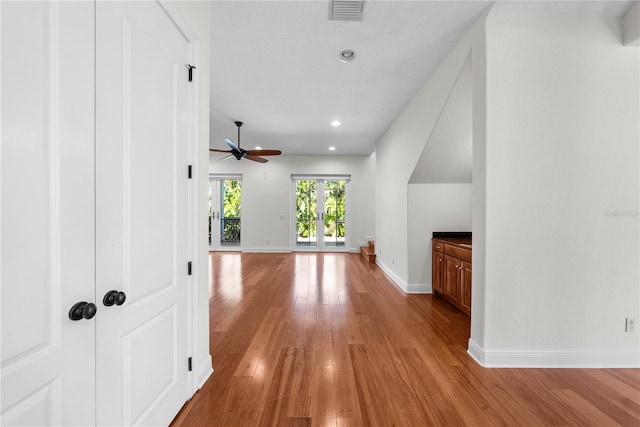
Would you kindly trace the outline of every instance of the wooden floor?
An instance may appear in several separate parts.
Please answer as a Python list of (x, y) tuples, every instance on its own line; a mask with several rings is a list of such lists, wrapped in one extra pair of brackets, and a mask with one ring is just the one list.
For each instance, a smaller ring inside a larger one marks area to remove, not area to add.
[(550, 369), (485, 369), (476, 364), (466, 353), (470, 320), (441, 300), (430, 295), (405, 295), (390, 282), (378, 267), (353, 254), (264, 254), (210, 253), (211, 268), (210, 331), (211, 352), (215, 373), (175, 419), (173, 426), (590, 426), (640, 426), (640, 370)]

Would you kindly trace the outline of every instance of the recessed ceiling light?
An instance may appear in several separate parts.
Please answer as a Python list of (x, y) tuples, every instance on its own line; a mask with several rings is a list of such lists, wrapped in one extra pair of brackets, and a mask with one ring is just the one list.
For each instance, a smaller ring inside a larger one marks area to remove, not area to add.
[(337, 120), (334, 120), (331, 124), (332, 126), (337, 127), (341, 125), (341, 122)]
[(346, 50), (342, 50), (339, 54), (339, 57), (341, 62), (346, 63), (351, 61), (355, 59), (356, 53), (354, 50), (348, 49), (344, 49)]
[(260, 150), (263, 148), (259, 146), (256, 146), (255, 148), (256, 150)]
[(332, 146), (330, 146), (329, 149), (331, 151), (335, 151), (336, 149), (336, 147)]

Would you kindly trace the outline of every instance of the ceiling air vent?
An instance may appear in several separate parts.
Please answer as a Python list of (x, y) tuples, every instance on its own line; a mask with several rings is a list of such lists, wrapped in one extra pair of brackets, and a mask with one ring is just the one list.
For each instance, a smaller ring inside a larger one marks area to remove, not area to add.
[(346, 21), (362, 21), (364, 1), (362, 0), (329, 0), (329, 20)]

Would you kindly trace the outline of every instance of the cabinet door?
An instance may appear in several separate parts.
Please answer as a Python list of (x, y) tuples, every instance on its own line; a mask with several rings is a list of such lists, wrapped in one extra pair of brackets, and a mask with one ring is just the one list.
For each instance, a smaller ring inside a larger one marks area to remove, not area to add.
[(433, 292), (441, 294), (444, 292), (443, 280), (444, 272), (444, 254), (437, 252), (433, 252), (432, 257), (432, 284)]
[(471, 287), (472, 281), (472, 268), (471, 263), (466, 262), (462, 262), (461, 277), (462, 294), (461, 305), (461, 310), (470, 316), (471, 310), (471, 295), (472, 291)]
[(460, 277), (461, 261), (445, 254), (444, 259), (445, 266), (444, 273), (444, 295), (451, 303), (457, 307), (460, 307), (461, 292)]
[(95, 303), (94, 230), (94, 109), (93, 61), (94, 9), (93, 2), (0, 2), (1, 28), (1, 178), (1, 326), (1, 425), (8, 426), (92, 425), (95, 420), (95, 318), (72, 321), (67, 314), (76, 302)]

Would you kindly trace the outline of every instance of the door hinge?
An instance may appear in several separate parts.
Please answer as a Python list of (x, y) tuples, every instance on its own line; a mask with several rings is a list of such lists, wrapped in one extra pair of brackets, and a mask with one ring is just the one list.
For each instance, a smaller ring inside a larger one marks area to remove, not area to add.
[(188, 263), (188, 275), (192, 275), (192, 263), (190, 260)]
[(193, 69), (196, 69), (196, 67), (192, 65), (188, 64), (187, 65), (189, 69), (188, 72), (188, 81), (191, 82), (193, 81)]
[(191, 371), (192, 371), (192, 357), (189, 357), (188, 360), (188, 370)]
[(188, 178), (191, 179), (192, 179), (192, 165), (188, 165)]

